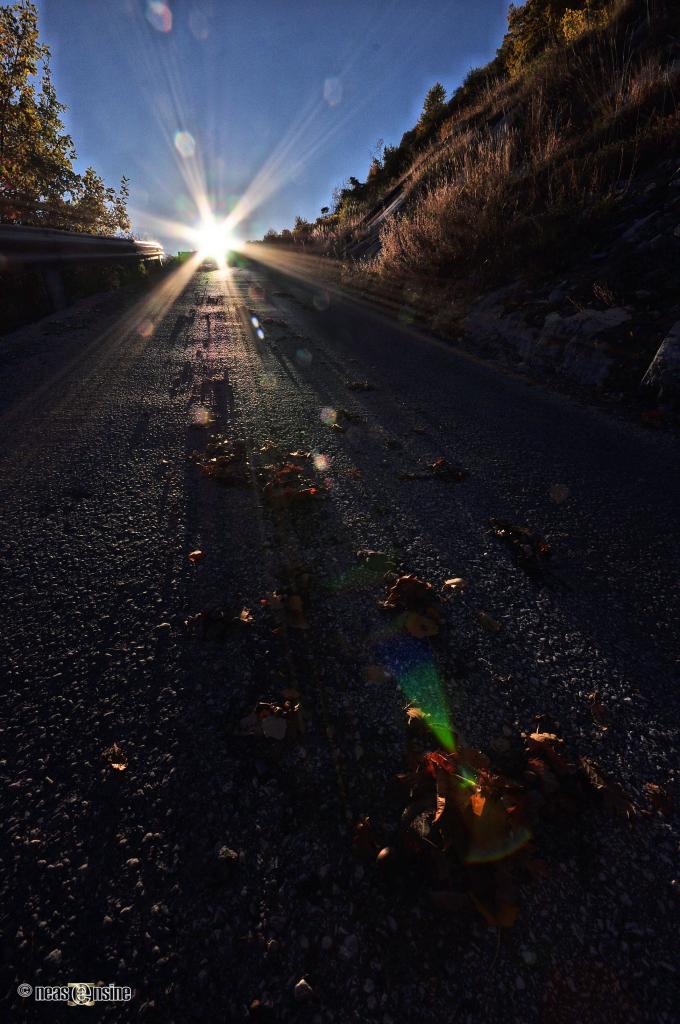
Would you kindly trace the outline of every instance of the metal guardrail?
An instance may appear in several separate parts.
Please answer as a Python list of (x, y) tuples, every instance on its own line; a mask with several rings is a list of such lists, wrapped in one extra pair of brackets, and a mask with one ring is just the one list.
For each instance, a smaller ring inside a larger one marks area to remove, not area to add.
[(103, 260), (160, 260), (166, 255), (160, 243), (64, 231), (55, 229), (9, 224), (0, 224), (0, 267), (7, 262), (10, 266), (23, 263), (54, 263), (70, 260), (84, 262)]

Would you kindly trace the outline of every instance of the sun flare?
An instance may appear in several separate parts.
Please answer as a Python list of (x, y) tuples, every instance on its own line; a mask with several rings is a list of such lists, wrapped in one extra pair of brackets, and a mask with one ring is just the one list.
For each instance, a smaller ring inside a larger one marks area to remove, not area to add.
[(195, 232), (195, 238), (199, 255), (203, 258), (213, 259), (220, 265), (225, 263), (229, 252), (237, 248), (237, 240), (230, 230), (226, 221), (220, 222), (212, 218), (204, 220)]

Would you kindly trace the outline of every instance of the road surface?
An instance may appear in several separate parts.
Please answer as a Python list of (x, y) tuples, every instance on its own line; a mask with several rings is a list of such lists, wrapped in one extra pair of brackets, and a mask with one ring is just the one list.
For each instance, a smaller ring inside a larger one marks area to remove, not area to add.
[[(677, 824), (671, 813), (640, 815), (633, 824), (589, 811), (535, 839), (549, 876), (522, 886), (518, 920), (500, 936), (481, 919), (435, 913), (414, 882), (387, 885), (352, 850), (352, 823), (369, 814), (380, 842), (391, 842), (400, 810), (389, 795), (388, 778), (405, 768), (406, 704), (438, 699), (414, 690), (412, 666), (424, 664), (452, 728), (477, 748), (535, 725), (535, 714), (556, 723), (570, 750), (592, 758), (644, 808), (646, 782), (673, 788), (678, 755), (678, 510), (680, 487), (676, 442), (498, 372), (361, 305), (255, 268), (197, 273), (178, 294), (124, 308), (122, 297), (91, 301), (0, 341), (2, 470), (3, 833), (1, 855), (4, 1020), (37, 1020), (38, 1007), (15, 988), (95, 980), (133, 987), (133, 1002), (98, 1008), (104, 1020), (225, 1021), (248, 1019), (379, 1022), (672, 1021), (677, 1010)], [(358, 551), (386, 551), (397, 567), (440, 586), (454, 576), (468, 580), (464, 601), (446, 603), (439, 635), (422, 642), (395, 633), (390, 614), (377, 606), (385, 587), (362, 570)], [(306, 726), (303, 741), (289, 743), (245, 734), (241, 723), (259, 701), (279, 700), (283, 687), (299, 690)], [(259, 474), (280, 453), (302, 451), (318, 496), (295, 508), (269, 504)], [(532, 526), (553, 547), (548, 579), (532, 579), (488, 530), (490, 515)], [(201, 473), (190, 453), (204, 450), (210, 430), (226, 436), (245, 454), (244, 481), (225, 486)], [(227, 609), (231, 620), (220, 641), (197, 638), (183, 623), (203, 610)], [(303, 593), (305, 630), (277, 615), (272, 592)], [(468, 474), (462, 482), (429, 477), (425, 467), (442, 456)], [(479, 610), (501, 624), (498, 634), (483, 630)], [(603, 723), (592, 715), (593, 692), (604, 709)], [(377, 664), (386, 672), (366, 680), (366, 666)]]

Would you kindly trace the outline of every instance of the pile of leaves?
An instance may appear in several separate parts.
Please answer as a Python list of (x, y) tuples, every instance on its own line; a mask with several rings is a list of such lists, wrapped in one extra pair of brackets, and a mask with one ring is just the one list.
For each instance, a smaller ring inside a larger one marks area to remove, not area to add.
[(515, 525), (505, 520), (501, 520), (491, 517), (489, 523), (493, 535), (507, 544), (513, 551), (518, 565), (525, 571), (531, 575), (539, 575), (545, 570), (545, 562), (551, 553), (551, 547), (545, 539), (535, 531), (528, 527)]
[(311, 453), (298, 451), (282, 453), (273, 445), (262, 451), (274, 459), (263, 466), (260, 473), (264, 498), (276, 508), (305, 503), (319, 499), (323, 495), (313, 472)]
[[(637, 810), (621, 787), (607, 779), (589, 758), (571, 759), (565, 753), (563, 740), (553, 732), (520, 733), (512, 742), (503, 736), (492, 745), (496, 752), (494, 762), (482, 752), (458, 742), (453, 753), (441, 750), (417, 752), (411, 742), (409, 770), (395, 778), (404, 806), (394, 846), (382, 847), (365, 817), (358, 824), (354, 841), (356, 852), (375, 858), (378, 867), (396, 881), (416, 876), (424, 885), (429, 899), (441, 910), (456, 912), (475, 908), (493, 926), (510, 927), (519, 911), (519, 886), (522, 881), (546, 876), (549, 866), (535, 855), (534, 836), (552, 823), (562, 829), (566, 821), (578, 819), (586, 806), (598, 803), (629, 819)], [(409, 716), (409, 723), (422, 730), (427, 729), (427, 715)]]
[(433, 636), (439, 632), (441, 619), (441, 610), (432, 584), (424, 581), (413, 575), (403, 575), (388, 585), (385, 597), (379, 604), (382, 608), (400, 612), (395, 625), (404, 629), (413, 636), (420, 639)]
[(305, 726), (299, 692), (292, 688), (282, 690), (281, 700), (259, 702), (253, 711), (240, 721), (240, 732), (246, 735), (261, 736), (269, 739), (295, 741), (305, 733)]
[(197, 466), (202, 474), (222, 483), (230, 485), (243, 483), (247, 481), (248, 466), (245, 446), (243, 442), (231, 440), (223, 435), (211, 434), (204, 452), (193, 451), (190, 458)]

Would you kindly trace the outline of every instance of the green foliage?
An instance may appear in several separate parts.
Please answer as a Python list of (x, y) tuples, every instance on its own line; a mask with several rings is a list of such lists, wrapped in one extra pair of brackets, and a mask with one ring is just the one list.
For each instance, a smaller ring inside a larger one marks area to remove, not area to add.
[(30, 0), (21, 0), (13, 5), (0, 7), (0, 221), (50, 226), (101, 234), (108, 234), (131, 229), (127, 212), (128, 180), (123, 178), (119, 192), (107, 187), (93, 169), (89, 168), (82, 177), (74, 171), (73, 162), (76, 156), (71, 137), (65, 133), (61, 116), (65, 108), (57, 99), (50, 72), (50, 50), (39, 40), (37, 8)]
[(444, 87), (441, 83), (437, 82), (427, 92), (418, 124), (418, 130), (424, 131), (432, 127), (443, 114), (445, 110), (446, 98), (446, 91)]
[(499, 52), (499, 56), (507, 72), (513, 77), (520, 74), (545, 50), (564, 41), (571, 42), (597, 23), (601, 23), (602, 10), (609, 5), (609, 0), (527, 0), (520, 6), (511, 4), (508, 15), (508, 30)]

